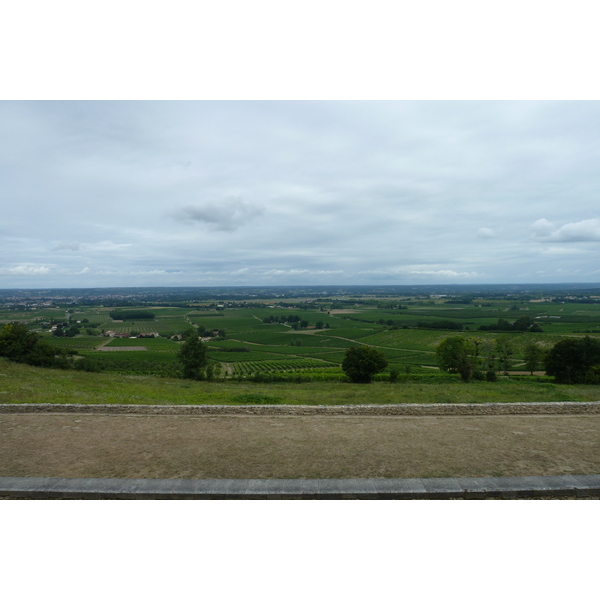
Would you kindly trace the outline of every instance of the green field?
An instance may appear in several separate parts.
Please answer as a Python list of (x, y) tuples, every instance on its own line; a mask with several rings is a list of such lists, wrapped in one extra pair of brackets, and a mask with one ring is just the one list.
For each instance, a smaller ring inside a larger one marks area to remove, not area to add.
[[(382, 351), (388, 360), (388, 369), (432, 379), (448, 377), (436, 368), (435, 348), (446, 337), (453, 335), (479, 339), (483, 344), (503, 336), (514, 346), (509, 370), (523, 370), (523, 351), (531, 341), (547, 350), (565, 336), (600, 336), (600, 304), (577, 302), (523, 301), (508, 299), (473, 298), (469, 304), (450, 303), (443, 297), (429, 298), (415, 297), (389, 298), (384, 301), (358, 297), (344, 300), (310, 302), (298, 301), (296, 305), (279, 306), (277, 299), (265, 300), (251, 307), (199, 307), (123, 306), (124, 311), (140, 309), (153, 313), (155, 318), (129, 321), (114, 321), (109, 314), (120, 307), (78, 306), (68, 308), (0, 309), (0, 324), (19, 320), (58, 348), (69, 350), (80, 356), (94, 359), (102, 369), (124, 373), (177, 375), (177, 353), (182, 343), (168, 338), (199, 325), (209, 332), (218, 331), (225, 332), (225, 338), (208, 339), (208, 357), (213, 364), (220, 363), (219, 375), (226, 378), (250, 376), (259, 373), (313, 373), (316, 378), (321, 372), (342, 374), (340, 366), (347, 349), (362, 344), (371, 345)], [(477, 327), (493, 325), (500, 319), (511, 322), (525, 315), (542, 328), (542, 332), (482, 331)], [(53, 337), (48, 332), (49, 323), (65, 322), (80, 328), (81, 334), (74, 337)], [(84, 334), (91, 328), (99, 332), (136, 333), (158, 332), (159, 338), (123, 339)], [(307, 321), (309, 326), (295, 331), (289, 322), (263, 323), (269, 317), (284, 320), (294, 317)], [(444, 321), (459, 324), (460, 330), (435, 328)], [(233, 348), (243, 348), (247, 352), (226, 352)], [(327, 328), (316, 329), (318, 321)], [(126, 350), (138, 346), (147, 350)]]
[(55, 346), (62, 349), (87, 350), (93, 350), (104, 342), (106, 338), (101, 338), (97, 336), (77, 336), (72, 338), (62, 337), (56, 337), (44, 334), (43, 339)]
[(177, 342), (159, 337), (157, 338), (112, 338), (106, 345), (106, 347), (120, 347), (143, 346), (150, 350), (176, 352), (179, 350), (180, 346)]

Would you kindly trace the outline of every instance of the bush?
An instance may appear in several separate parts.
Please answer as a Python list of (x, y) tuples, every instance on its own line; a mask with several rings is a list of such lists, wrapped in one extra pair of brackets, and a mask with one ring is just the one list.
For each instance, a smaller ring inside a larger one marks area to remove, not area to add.
[(586, 374), (585, 381), (586, 384), (592, 384), (596, 385), (600, 384), (600, 365), (596, 365), (591, 367)]
[(75, 369), (88, 372), (101, 372), (100, 365), (96, 361), (89, 357), (83, 357), (85, 358), (75, 360), (73, 365)]
[(491, 382), (496, 382), (497, 380), (497, 376), (496, 372), (492, 370), (488, 370), (486, 373), (486, 381)]
[(374, 375), (384, 370), (387, 366), (387, 361), (384, 354), (380, 351), (370, 346), (360, 346), (347, 349), (342, 365), (343, 370), (353, 383), (368, 383), (372, 382)]
[(569, 338), (561, 340), (555, 344), (546, 356), (545, 361), (546, 373), (555, 377), (555, 382), (569, 384), (586, 383), (595, 377), (589, 375), (596, 366), (600, 367), (600, 341), (587, 336), (582, 339)]
[(28, 331), (25, 325), (17, 323), (3, 324), (0, 333), (0, 355), (12, 361), (42, 367), (49, 367), (68, 368), (68, 364), (66, 361), (66, 352), (58, 349), (44, 341), (35, 333)]

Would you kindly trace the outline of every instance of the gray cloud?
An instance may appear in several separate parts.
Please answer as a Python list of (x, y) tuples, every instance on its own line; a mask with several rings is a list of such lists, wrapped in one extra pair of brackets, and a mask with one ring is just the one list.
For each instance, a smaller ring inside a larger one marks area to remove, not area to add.
[(79, 250), (79, 244), (77, 243), (59, 243), (52, 247), (51, 250), (52, 252), (67, 250), (75, 252)]
[(175, 220), (190, 224), (197, 223), (207, 224), (213, 229), (221, 231), (233, 231), (244, 225), (248, 222), (264, 214), (264, 207), (237, 200), (227, 200), (217, 203), (206, 203), (184, 206), (170, 214)]
[(547, 239), (556, 229), (553, 223), (544, 218), (540, 218), (532, 224), (530, 228), (532, 232), (532, 236), (535, 238)]
[(98, 253), (106, 253), (104, 252), (112, 253), (121, 252), (131, 247), (133, 245), (130, 243), (115, 243), (111, 240), (103, 240), (98, 242), (92, 243), (85, 243), (81, 245), (82, 250), (87, 252)]
[(3, 200), (0, 245), (0, 287), (45, 286), (186, 285), (434, 282), (451, 280), (475, 282), (597, 281), (597, 243), (600, 239), (598, 200), (600, 196), (600, 102), (326, 102), (0, 102), (0, 196)]
[(478, 237), (484, 239), (488, 239), (496, 237), (496, 233), (492, 229), (484, 227), (478, 229), (477, 234)]
[(419, 275), (432, 276), (444, 278), (476, 278), (480, 275), (476, 272), (457, 272), (453, 270), (431, 270), (429, 271), (410, 271), (409, 273), (413, 275)]
[(594, 218), (576, 222), (568, 223), (558, 228), (545, 219), (540, 219), (534, 223), (531, 227), (533, 231), (533, 237), (545, 242), (600, 242), (600, 218)]
[(23, 276), (21, 275), (32, 276), (47, 275), (52, 270), (48, 267), (43, 265), (32, 265), (29, 264), (25, 265), (20, 265), (13, 267), (6, 267), (0, 268), (0, 274), (7, 275), (16, 275)]

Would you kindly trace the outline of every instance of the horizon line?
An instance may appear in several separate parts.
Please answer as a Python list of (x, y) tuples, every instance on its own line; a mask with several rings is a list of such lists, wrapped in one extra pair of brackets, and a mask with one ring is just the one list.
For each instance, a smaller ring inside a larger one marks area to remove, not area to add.
[(589, 286), (600, 286), (600, 282), (582, 282), (532, 282), (520, 283), (512, 282), (490, 283), (418, 283), (407, 283), (383, 284), (379, 283), (369, 284), (341, 284), (337, 283), (325, 284), (244, 284), (210, 285), (147, 285), (127, 286), (113, 285), (76, 287), (78, 286), (34, 287), (0, 287), (0, 292), (5, 291), (23, 290), (27, 291), (54, 290), (64, 290), (68, 289), (76, 290), (111, 289), (144, 289), (148, 288), (175, 289), (191, 288), (196, 289), (231, 288), (326, 288), (334, 287), (343, 288), (351, 288), (364, 287), (368, 288), (379, 287), (442, 287), (472, 287), (495, 286)]

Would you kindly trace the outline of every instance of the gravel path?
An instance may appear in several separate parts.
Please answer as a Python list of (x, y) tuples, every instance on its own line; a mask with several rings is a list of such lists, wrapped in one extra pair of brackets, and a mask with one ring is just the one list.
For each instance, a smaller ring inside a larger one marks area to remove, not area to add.
[(590, 474), (600, 472), (600, 415), (398, 416), (371, 416), (319, 415), (301, 416), (81, 414), (9, 414), (0, 414), (0, 476), (156, 478), (366, 478), (461, 477)]

